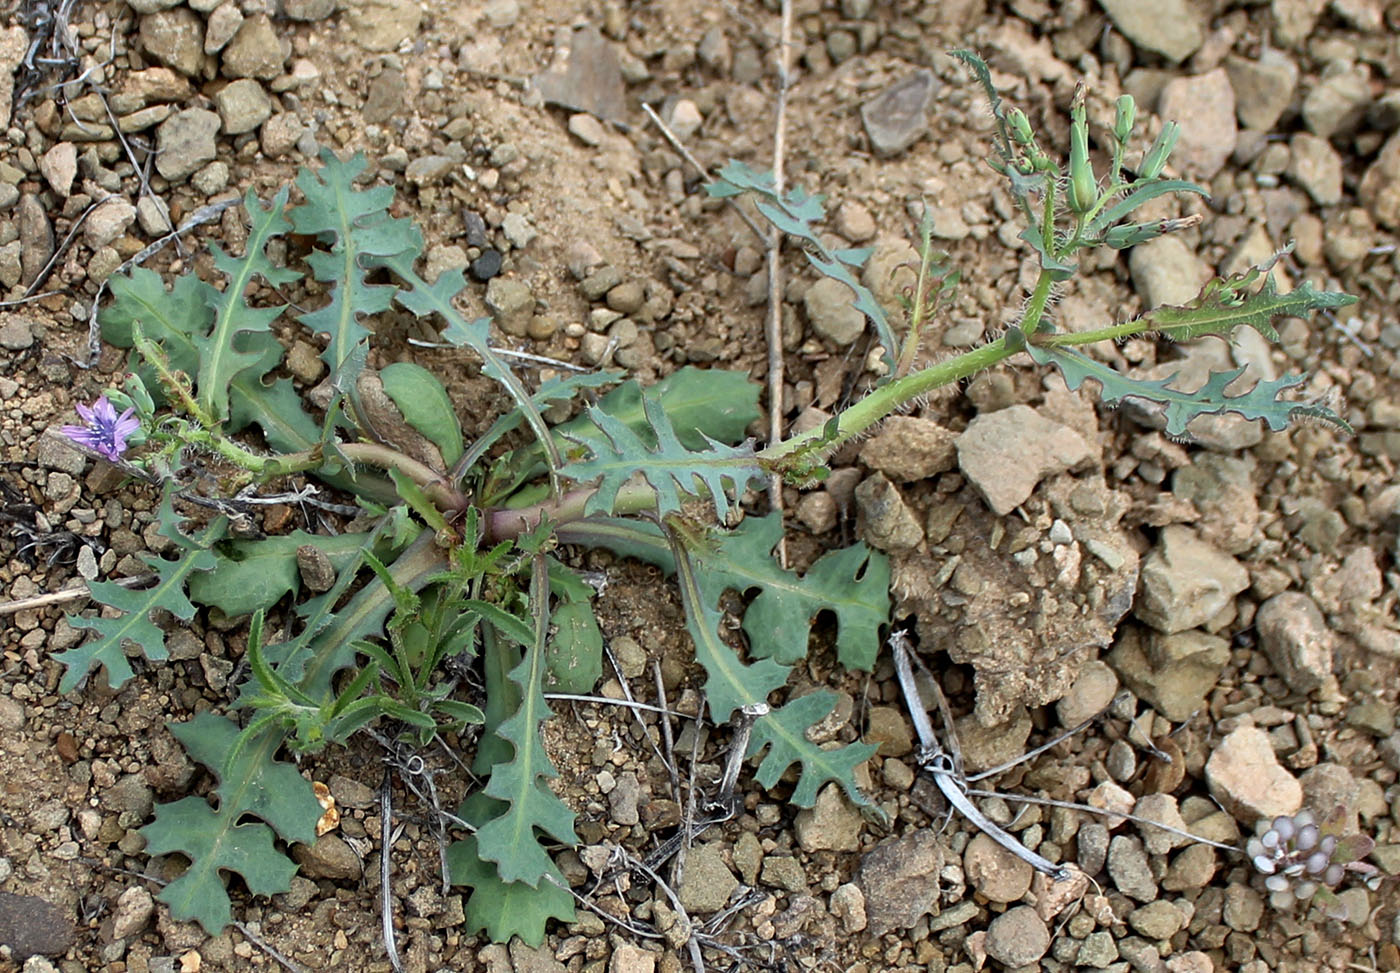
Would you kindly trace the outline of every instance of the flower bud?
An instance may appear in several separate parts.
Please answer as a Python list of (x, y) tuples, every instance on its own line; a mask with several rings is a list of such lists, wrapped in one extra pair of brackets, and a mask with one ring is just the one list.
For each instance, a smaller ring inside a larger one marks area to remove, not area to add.
[(1034, 141), (1034, 133), (1028, 118), (1023, 110), (1017, 107), (1013, 107), (1007, 111), (1005, 118), (1009, 129), (1014, 139), (1021, 145), (1028, 145)]
[(1077, 214), (1087, 213), (1097, 201), (1097, 184), (1089, 156), (1087, 115), (1082, 98), (1077, 96), (1071, 110), (1069, 177), (1069, 205)]
[(1134, 125), (1136, 110), (1135, 101), (1131, 95), (1125, 94), (1119, 97), (1116, 102), (1116, 114), (1113, 133), (1120, 145), (1126, 145), (1130, 137)]
[(1180, 126), (1173, 121), (1165, 124), (1161, 132), (1144, 157), (1138, 173), (1140, 180), (1154, 179), (1162, 172), (1179, 136)]

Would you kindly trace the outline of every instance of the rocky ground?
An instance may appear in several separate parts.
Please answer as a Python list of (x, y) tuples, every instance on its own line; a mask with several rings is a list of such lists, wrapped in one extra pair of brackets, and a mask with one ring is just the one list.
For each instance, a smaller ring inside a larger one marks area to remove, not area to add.
[[(1100, 724), (999, 777), (980, 810), (1048, 858), (1077, 866), (1073, 880), (1054, 887), (943, 807), (916, 771), (910, 726), (887, 660), (870, 676), (842, 673), (820, 652), (800, 678), (844, 693), (828, 738), (879, 742), (864, 781), (891, 824), (873, 825), (830, 789), (806, 812), (747, 782), (742, 813), (692, 847), (678, 892), (711, 969), (939, 970), (1080, 968), (1147, 971), (1400, 969), (1396, 885), (1345, 888), (1348, 920), (1271, 909), (1243, 858), (1117, 818), (1013, 803), (1028, 794), (1136, 813), (1227, 844), (1273, 813), (1341, 807), (1348, 827), (1376, 839), (1375, 865), (1400, 871), (1400, 736), (1396, 722), (1400, 387), (1396, 228), (1400, 226), (1400, 6), (1380, 0), (797, 2), (785, 162), (789, 181), (830, 195), (833, 235), (875, 249), (865, 280), (889, 304), (907, 284), (921, 199), (964, 282), (925, 351), (933, 360), (992, 335), (1018, 311), (1033, 272), (1006, 194), (989, 170), (986, 104), (945, 50), (968, 45), (987, 56), (1002, 94), (1061, 137), (1073, 83), (1086, 79), (1098, 124), (1121, 91), (1134, 93), (1154, 134), (1163, 118), (1182, 122), (1177, 167), (1212, 193), (1161, 215), (1201, 212), (1201, 228), (1093, 260), (1054, 305), (1059, 322), (1080, 330), (1192, 296), (1211, 274), (1237, 271), (1294, 242), (1274, 274), (1361, 297), (1335, 317), (1278, 322), (1283, 342), (1126, 343), (1103, 353), (1119, 368), (1154, 377), (1241, 365), (1262, 378), (1307, 368), (1306, 395), (1330, 395), (1357, 435), (1308, 424), (1277, 434), (1231, 417), (1198, 424), (1178, 443), (1147, 410), (1110, 411), (1030, 368), (1001, 369), (940, 395), (839, 455), (824, 487), (785, 497), (797, 565), (860, 536), (894, 556), (898, 611), (951, 700), (968, 769), (993, 766), (1109, 706)], [(172, 227), (252, 189), (265, 199), (322, 150), (362, 151), (428, 235), (427, 276), (464, 265), (475, 282), (469, 310), (492, 316), (506, 347), (655, 378), (687, 363), (765, 373), (763, 243), (699, 189), (700, 179), (641, 111), (651, 104), (701, 163), (772, 163), (778, 4), (354, 0), (117, 0), (58, 6), (26, 0), (0, 33), (0, 310), (1, 576), (7, 589), (0, 686), (0, 968), (66, 972), (272, 968), (265, 944), (306, 969), (389, 970), (377, 926), (379, 759), (371, 746), (305, 763), (342, 809), (341, 828), (307, 851), (293, 891), (266, 901), (235, 892), (240, 927), (215, 936), (171, 919), (151, 894), (179, 863), (148, 858), (138, 833), (153, 805), (208, 786), (162, 725), (227, 701), (238, 628), (204, 619), (171, 635), (172, 657), (114, 693), (97, 684), (60, 696), (54, 654), (82, 638), (62, 617), (83, 601), (32, 607), (33, 597), (145, 571), (140, 553), (160, 550), (151, 495), (85, 460), (56, 433), (124, 367), (115, 349), (89, 349), (89, 316), (104, 279)], [(437, 850), (410, 795), (393, 862), (408, 970), (674, 972), (692, 962), (670, 900), (640, 876), (595, 887), (614, 846), (640, 854), (678, 816), (666, 771), (628, 713), (582, 704), (562, 711), (549, 735), (584, 845), (563, 857), (564, 873), (604, 911), (659, 934), (628, 934), (586, 911), (535, 949), (461, 935), (462, 896), (437, 889)], [(818, 422), (872, 381), (869, 333), (829, 285), (816, 283), (792, 253), (784, 298), (788, 422)], [(698, 685), (673, 600), (637, 566), (603, 563), (613, 578), (599, 605), (619, 671), (600, 691), (654, 698), (653, 661), (676, 697)], [(236, 206), (144, 261), (167, 274), (212, 271), (206, 243), (242, 244)], [(469, 360), (396, 346), (444, 376), (467, 416), (484, 427), (498, 403)], [(287, 372), (305, 389), (322, 379), (314, 348), (288, 332)], [(724, 732), (702, 737), (702, 775), (722, 759)], [(295, 526), (283, 509), (269, 514), (269, 531)]]

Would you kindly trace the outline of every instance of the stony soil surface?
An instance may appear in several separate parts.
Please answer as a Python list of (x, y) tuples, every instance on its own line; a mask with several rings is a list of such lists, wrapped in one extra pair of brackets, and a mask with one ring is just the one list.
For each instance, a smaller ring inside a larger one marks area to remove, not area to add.
[[(1127, 809), (1228, 844), (1272, 814), (1337, 808), (1379, 843), (1373, 862), (1400, 870), (1400, 734), (1397, 730), (1400, 461), (1400, 255), (1400, 5), (1374, 0), (797, 1), (786, 164), (789, 180), (830, 195), (833, 235), (875, 249), (866, 282), (890, 304), (907, 284), (920, 199), (965, 283), (924, 350), (931, 361), (993, 334), (1017, 312), (1033, 273), (1006, 195), (989, 169), (985, 102), (944, 50), (963, 45), (983, 51), (1005, 96), (1059, 136), (1075, 80), (1087, 79), (1099, 123), (1120, 91), (1135, 94), (1152, 133), (1169, 117), (1183, 123), (1179, 170), (1211, 188), (1200, 229), (1093, 260), (1053, 308), (1064, 326), (1083, 329), (1191, 296), (1212, 273), (1236, 271), (1295, 241), (1274, 273), (1362, 297), (1334, 318), (1279, 321), (1282, 345), (1132, 341), (1104, 352), (1116, 367), (1155, 377), (1239, 365), (1264, 378), (1308, 368), (1307, 395), (1331, 394), (1356, 436), (1309, 424), (1277, 434), (1231, 417), (1200, 424), (1176, 443), (1145, 410), (1110, 411), (1030, 368), (1002, 369), (941, 395), (840, 454), (824, 487), (785, 497), (796, 564), (860, 536), (894, 556), (898, 610), (952, 702), (968, 769), (994, 766), (1112, 704), (1100, 724), (994, 781), (999, 791)], [(70, 10), (26, 0), (0, 33), (0, 415), (0, 578), (11, 601), (144, 571), (140, 553), (160, 550), (151, 495), (90, 464), (56, 433), (124, 367), (112, 348), (88, 363), (88, 317), (102, 280), (200, 208), (254, 191), (265, 199), (322, 150), (362, 151), (428, 235), (427, 274), (468, 266), (471, 311), (494, 316), (504, 346), (654, 379), (685, 363), (765, 373), (763, 243), (699, 189), (700, 179), (641, 112), (651, 104), (704, 165), (772, 162), (778, 4), (357, 0), (89, 0)], [(1400, 969), (1396, 885), (1344, 890), (1348, 921), (1270, 909), (1242, 858), (1119, 819), (981, 798), (980, 809), (1048, 858), (1077, 866), (1073, 881), (1053, 886), (944, 808), (921, 778), (891, 666), (844, 675), (819, 651), (800, 679), (845, 693), (829, 738), (880, 743), (863, 779), (890, 825), (867, 822), (831, 789), (805, 812), (750, 783), (738, 818), (706, 832), (689, 851), (679, 893), (711, 969), (940, 970), (1081, 968), (1143, 971)], [(57, 653), (82, 637), (62, 617), (74, 603), (6, 612), (0, 648), (0, 968), (66, 972), (272, 969), (263, 942), (307, 969), (389, 970), (377, 927), (379, 758), (371, 745), (303, 764), (342, 808), (341, 828), (306, 852), (292, 892), (264, 901), (234, 890), (240, 927), (215, 936), (171, 919), (151, 895), (179, 863), (148, 858), (138, 832), (153, 806), (209, 786), (162, 725), (228, 701), (240, 630), (205, 618), (172, 635), (173, 656), (114, 693), (97, 684), (59, 696)], [(584, 845), (562, 856), (565, 873), (603, 912), (655, 933), (629, 933), (586, 911), (536, 948), (491, 945), (460, 932), (462, 896), (438, 891), (437, 849), (410, 794), (395, 791), (406, 825), (393, 849), (400, 946), (408, 970), (674, 972), (692, 961), (670, 900), (642, 876), (597, 885), (613, 846), (641, 854), (679, 818), (668, 774), (625, 710), (563, 707), (549, 735)], [(789, 423), (818, 422), (872, 382), (869, 332), (790, 252), (784, 323)], [(653, 661), (673, 702), (698, 685), (674, 600), (641, 567), (595, 559), (613, 578), (599, 606), (620, 669), (600, 690), (654, 699)], [(205, 243), (241, 246), (241, 210), (233, 208), (145, 262), (169, 274), (212, 271)], [(472, 423), (486, 424), (500, 401), (465, 358), (390, 343), (443, 375)], [(288, 332), (287, 371), (304, 389), (322, 379), (315, 349)], [(722, 761), (725, 731), (701, 739), (701, 781)], [(269, 532), (300, 527), (295, 510), (269, 512)], [(422, 337), (390, 319), (381, 335)], [(76, 49), (76, 63), (33, 70)]]

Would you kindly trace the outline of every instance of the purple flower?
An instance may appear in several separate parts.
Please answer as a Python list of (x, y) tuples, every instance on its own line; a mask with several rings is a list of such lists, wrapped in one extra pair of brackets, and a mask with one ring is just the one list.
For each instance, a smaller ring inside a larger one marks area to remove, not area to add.
[(61, 428), (62, 433), (74, 442), (99, 454), (111, 461), (119, 460), (127, 448), (127, 440), (140, 426), (140, 421), (134, 417), (134, 408), (129, 408), (119, 415), (104, 394), (90, 407), (80, 403), (75, 406), (77, 412), (87, 425), (82, 426), (66, 425)]

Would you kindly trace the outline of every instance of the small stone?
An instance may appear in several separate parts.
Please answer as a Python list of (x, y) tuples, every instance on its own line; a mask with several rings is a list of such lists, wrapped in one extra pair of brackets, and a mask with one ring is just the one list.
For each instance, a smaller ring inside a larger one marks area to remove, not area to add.
[(877, 156), (890, 157), (908, 149), (927, 132), (927, 113), (932, 97), (935, 78), (931, 71), (919, 70), (892, 85), (861, 106), (862, 123)]
[(1168, 940), (1184, 926), (1184, 915), (1166, 900), (1157, 900), (1136, 909), (1128, 915), (1128, 923), (1140, 934), (1154, 940)]
[(510, 212), (504, 218), (501, 225), (502, 233), (514, 249), (523, 250), (539, 235), (536, 230), (524, 214), (516, 212)]
[(544, 102), (580, 112), (586, 112), (602, 120), (623, 120), (626, 113), (626, 98), (621, 69), (616, 49), (591, 23), (574, 28), (570, 38), (567, 58), (556, 58), (550, 69), (534, 77), (534, 83)]
[(1077, 859), (1080, 869), (1086, 874), (1092, 876), (1097, 874), (1105, 867), (1111, 834), (1105, 825), (1097, 821), (1091, 821), (1081, 825), (1076, 836), (1078, 853)]
[(1160, 0), (1160, 2), (1144, 3), (1139, 0), (1099, 0), (1116, 27), (1137, 46), (1163, 55), (1173, 62), (1179, 63), (1199, 49), (1206, 40), (1197, 10), (1184, 0)]
[(668, 126), (680, 140), (685, 141), (696, 132), (704, 121), (704, 117), (695, 103), (688, 99), (679, 99), (674, 103), (667, 119)]
[[(1156, 793), (1144, 795), (1136, 802), (1133, 813), (1145, 821), (1155, 822), (1182, 831), (1190, 831), (1180, 812), (1176, 798), (1168, 794)], [(1140, 822), (1137, 827), (1149, 854), (1163, 855), (1187, 843), (1189, 839), (1180, 834)]]
[[(296, 552), (296, 558), (300, 576), (303, 583), (312, 593), (322, 593), (332, 589), (338, 574), (327, 553), (314, 545), (307, 544), (299, 546)], [(317, 364), (322, 364), (318, 358)]]
[(1375, 159), (1364, 173), (1358, 188), (1358, 200), (1375, 218), (1377, 222), (1390, 229), (1400, 228), (1400, 131), (1390, 136)]
[(157, 146), (156, 169), (163, 177), (172, 182), (183, 181), (206, 163), (212, 161), (217, 155), (216, 138), (222, 124), (219, 115), (211, 111), (195, 108), (177, 112), (160, 125), (156, 132)]
[(429, 248), (424, 259), (423, 279), (430, 284), (435, 283), (443, 273), (468, 267), (468, 259), (466, 251), (458, 245), (437, 244)]
[(500, 273), (503, 265), (503, 256), (498, 250), (487, 248), (470, 264), (469, 271), (472, 279), (480, 283), (488, 282)]
[(17, 210), (17, 218), (21, 248), (21, 284), (30, 285), (44, 269), (55, 252), (54, 234), (46, 209), (34, 193), (25, 193), (20, 197)]
[(11, 351), (22, 351), (32, 347), (35, 342), (34, 327), (36, 323), (29, 318), (15, 314), (6, 314), (0, 317), (0, 346)]
[(244, 15), (235, 2), (226, 2), (221, 4), (210, 13), (207, 21), (204, 48), (205, 53), (210, 55), (217, 54), (232, 40), (244, 22)]
[(863, 535), (872, 546), (889, 553), (908, 551), (918, 546), (923, 539), (923, 530), (917, 517), (905, 501), (898, 488), (882, 474), (876, 473), (862, 481), (855, 491), (855, 499), (863, 521)]
[(170, 220), (168, 207), (161, 198), (153, 196), (142, 196), (136, 203), (137, 220), (143, 232), (148, 236), (163, 236), (175, 228)]
[(1157, 898), (1158, 892), (1147, 855), (1140, 840), (1126, 835), (1118, 835), (1110, 842), (1107, 860), (1107, 870), (1118, 890), (1129, 897), (1141, 902), (1150, 902)]
[[(896, 839), (883, 841), (863, 856), (854, 881), (864, 897), (868, 928), (872, 936), (879, 937), (892, 930), (907, 929), (934, 910), (939, 900), (939, 876), (944, 864), (943, 851), (931, 829), (923, 828)], [(975, 903), (966, 902), (974, 915), (977, 911)], [(940, 918), (946, 917), (955, 910), (949, 909)]]
[(0, 731), (16, 733), (24, 728), (25, 723), (24, 708), (19, 702), (7, 696), (0, 696)]
[(20, 240), (14, 240), (0, 247), (0, 288), (12, 288), (19, 284), (23, 275), (23, 246)]
[(1015, 968), (1026, 966), (1040, 960), (1050, 947), (1050, 933), (1045, 923), (1031, 906), (1019, 905), (1008, 910), (993, 920), (986, 930), (985, 948), (987, 955), (1008, 967)]
[(860, 459), (867, 466), (884, 474), (896, 482), (910, 482), (927, 478), (954, 468), (958, 460), (955, 446), (956, 434), (931, 419), (908, 416), (892, 416), (881, 424), (877, 433), (861, 446)]
[(815, 333), (841, 347), (849, 346), (864, 332), (866, 325), (865, 315), (854, 307), (855, 294), (848, 286), (834, 279), (823, 277), (808, 288), (803, 298), (803, 306), (807, 319)]
[(864, 205), (854, 200), (847, 200), (836, 210), (834, 227), (838, 233), (852, 243), (859, 243), (871, 239), (875, 234), (877, 229), (874, 217)]
[(1255, 726), (1241, 726), (1230, 732), (1215, 748), (1205, 766), (1205, 776), (1212, 796), (1239, 821), (1251, 826), (1258, 820), (1294, 814), (1301, 808), (1303, 796), (1300, 783), (1279, 764), (1268, 734)]
[(1075, 956), (1075, 965), (1081, 967), (1106, 968), (1119, 958), (1119, 952), (1112, 934), (1106, 931), (1092, 933), (1083, 939)]
[(1014, 405), (994, 412), (978, 414), (956, 440), (959, 467), (986, 500), (993, 513), (1003, 516), (1025, 502), (1042, 479), (1083, 465), (1093, 459), (1094, 451), (1078, 432), (1041, 415), (1027, 405)]
[(984, 833), (973, 836), (964, 853), (964, 870), (967, 880), (978, 893), (992, 902), (1011, 903), (1020, 900), (1029, 890), (1034, 869), (1030, 865)]
[(329, 832), (318, 837), (313, 845), (299, 844), (293, 845), (292, 855), (301, 867), (302, 874), (311, 879), (323, 878), (338, 881), (359, 881), (363, 872), (363, 862), (346, 841), (335, 834)]
[(1234, 881), (1225, 890), (1222, 914), (1223, 921), (1230, 929), (1247, 933), (1257, 930), (1263, 918), (1265, 903), (1261, 894), (1251, 887)]
[(763, 859), (762, 867), (759, 877), (764, 885), (792, 893), (798, 893), (807, 891), (807, 878), (801, 864), (796, 858), (786, 855), (769, 855)]
[(150, 892), (141, 886), (134, 886), (127, 889), (119, 896), (112, 920), (112, 938), (117, 939), (125, 939), (141, 932), (149, 922), (155, 911), (155, 902)]
[(142, 16), (138, 33), (142, 49), (153, 59), (189, 77), (198, 75), (204, 62), (204, 21), (192, 11), (182, 6)]
[(858, 811), (851, 805), (838, 785), (831, 783), (822, 788), (811, 808), (804, 809), (796, 816), (795, 829), (800, 847), (806, 852), (827, 851), (856, 851), (860, 848), (859, 836), (863, 826), (863, 820)]
[(1264, 132), (1272, 131), (1292, 99), (1299, 73), (1297, 66), (1288, 55), (1274, 48), (1264, 47), (1257, 61), (1232, 55), (1226, 58), (1225, 68), (1235, 95), (1237, 117), (1244, 128)]
[(1335, 205), (1341, 201), (1343, 186), (1343, 161), (1339, 154), (1325, 138), (1303, 132), (1294, 135), (1290, 141), (1289, 163), (1286, 172), (1289, 178), (1306, 191), (1319, 206)]
[(297, 116), (291, 112), (283, 112), (274, 115), (262, 124), (258, 139), (264, 155), (271, 160), (281, 158), (289, 153), (301, 138), (305, 130)]
[(637, 281), (626, 281), (610, 289), (606, 295), (606, 303), (609, 308), (622, 314), (628, 315), (635, 314), (641, 308), (645, 298), (644, 290), (642, 284)]
[(404, 172), (406, 180), (416, 186), (433, 186), (445, 179), (460, 163), (452, 156), (431, 154), (416, 157), (409, 162)]
[(1107, 708), (1117, 694), (1119, 683), (1118, 678), (1113, 669), (1101, 660), (1092, 660), (1084, 665), (1065, 696), (1056, 703), (1056, 709), (1061, 725), (1067, 729), (1073, 729)]
[(1169, 235), (1156, 238), (1133, 248), (1129, 256), (1129, 266), (1134, 288), (1140, 297), (1145, 308), (1153, 308), (1164, 305), (1178, 306), (1186, 304), (1197, 296), (1202, 286), (1211, 276), (1209, 269), (1177, 236)]
[(587, 301), (598, 301), (609, 291), (622, 282), (621, 272), (616, 267), (609, 265), (593, 271), (584, 276), (580, 282), (580, 291)]
[(66, 198), (70, 195), (73, 182), (77, 172), (77, 151), (73, 143), (65, 141), (54, 144), (39, 160), (39, 172), (59, 196)]
[(525, 336), (535, 309), (535, 299), (532, 291), (525, 283), (516, 278), (495, 277), (489, 281), (485, 298), (485, 302), (499, 328), (506, 333), (518, 337)]
[(639, 823), (638, 805), (640, 798), (640, 783), (635, 773), (628, 771), (619, 776), (613, 789), (608, 795), (608, 799), (612, 822), (620, 826), (630, 827)]
[(1139, 596), (1133, 610), (1138, 618), (1164, 633), (1174, 633), (1202, 625), (1228, 607), (1234, 597), (1249, 586), (1249, 573), (1238, 561), (1204, 541), (1190, 528), (1180, 525), (1170, 525), (1163, 529), (1156, 547), (1142, 560)]
[(911, 729), (902, 712), (895, 707), (883, 706), (874, 706), (869, 710), (864, 738), (866, 742), (877, 745), (877, 754), (883, 757), (901, 757), (912, 752), (913, 748)]
[(695, 845), (687, 856), (684, 876), (678, 895), (683, 907), (691, 916), (712, 914), (725, 907), (739, 882), (725, 862), (722, 847), (718, 841)]
[(1202, 844), (1194, 844), (1181, 851), (1171, 862), (1161, 882), (1162, 888), (1168, 891), (1186, 891), (1206, 887), (1211, 881), (1217, 869), (1216, 851), (1212, 847)]
[(1205, 705), (1205, 696), (1214, 689), (1230, 655), (1229, 643), (1224, 639), (1196, 630), (1167, 634), (1143, 631), (1131, 626), (1124, 626), (1108, 659), (1128, 688), (1169, 720), (1176, 722), (1186, 722)]
[(607, 135), (601, 123), (594, 117), (586, 113), (575, 113), (569, 118), (568, 125), (569, 131), (587, 145), (593, 147), (599, 146)]
[(292, 20), (306, 22), (313, 22), (322, 20), (332, 15), (336, 10), (338, 5), (337, 0), (283, 0), (279, 5), (282, 12), (286, 17)]
[(1185, 175), (1207, 180), (1213, 178), (1235, 150), (1238, 133), (1233, 91), (1225, 68), (1217, 68), (1204, 74), (1176, 78), (1166, 84), (1159, 98), (1157, 112), (1162, 118), (1179, 120), (1181, 127), (1179, 140), (1171, 156), (1171, 164)]
[(222, 52), (222, 70), (224, 75), (231, 78), (255, 78), (263, 80), (272, 80), (282, 74), (285, 60), (281, 41), (269, 17), (264, 13), (258, 13), (246, 19)]
[(1294, 691), (1306, 694), (1321, 688), (1333, 679), (1334, 635), (1316, 603), (1306, 594), (1291, 591), (1275, 595), (1259, 607), (1255, 620), (1261, 649), (1285, 681)]
[(608, 973), (654, 973), (656, 966), (656, 955), (637, 946), (623, 944), (615, 947), (609, 960)]
[(806, 494), (799, 500), (796, 511), (797, 518), (808, 530), (815, 534), (825, 533), (836, 526), (838, 515), (837, 504), (830, 494), (823, 490)]
[(240, 134), (253, 131), (271, 116), (273, 108), (271, 100), (258, 81), (251, 79), (241, 79), (232, 82), (215, 94), (213, 100), (221, 120), (224, 134)]
[(1353, 68), (1334, 72), (1324, 72), (1322, 79), (1309, 90), (1302, 101), (1301, 113), (1305, 126), (1318, 138), (1327, 140), (1352, 133), (1361, 125), (1373, 100), (1369, 72), (1364, 69)]
[(230, 173), (227, 163), (216, 159), (201, 168), (190, 177), (190, 185), (197, 191), (207, 196), (211, 196), (222, 191), (227, 187)]

